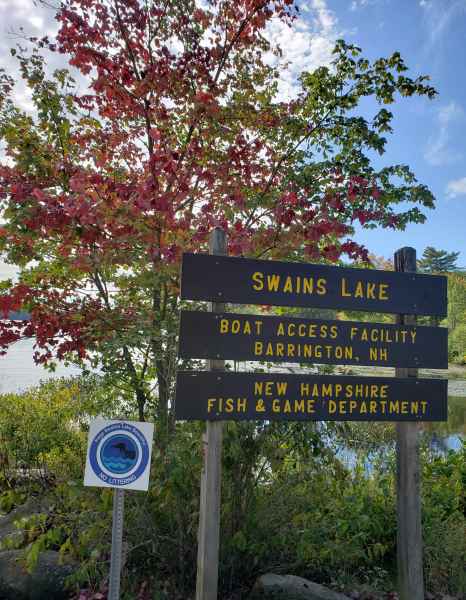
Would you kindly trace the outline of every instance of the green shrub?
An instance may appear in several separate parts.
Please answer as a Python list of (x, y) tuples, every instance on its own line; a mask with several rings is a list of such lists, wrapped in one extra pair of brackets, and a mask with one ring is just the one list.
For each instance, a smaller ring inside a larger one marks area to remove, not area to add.
[[(268, 571), (292, 573), (326, 583), (335, 582), (348, 585), (367, 584), (387, 590), (394, 588), (396, 555), (396, 512), (393, 429), (388, 426), (344, 428), (334, 424), (230, 423), (224, 427), (221, 526), (220, 597), (247, 592), (257, 576)], [(106, 388), (74, 380), (48, 384), (24, 394), (3, 396), (5, 409), (0, 413), (0, 430), (5, 450), (17, 464), (32, 466), (39, 464), (48, 475), (39, 487), (24, 486), (13, 478), (3, 480), (0, 507), (6, 512), (32, 494), (44, 494), (51, 511), (23, 521), (23, 536), (17, 536), (15, 542), (26, 547), (26, 559), (31, 569), (43, 549), (58, 549), (64, 558), (74, 558), (80, 566), (69, 585), (96, 591), (108, 575), (111, 536), (112, 490), (82, 487), (89, 418), (97, 413), (116, 411), (117, 398), (105, 408)], [(201, 423), (178, 423), (167, 443), (154, 444), (149, 492), (127, 492), (125, 503), (125, 542), (127, 550), (122, 592), (129, 598), (137, 597), (142, 585), (158, 593), (161, 598), (190, 598), (195, 587), (200, 474), (202, 462)], [(441, 457), (426, 451), (422, 453), (425, 574), (428, 590), (453, 594), (464, 593), (466, 453), (465, 449)], [(346, 467), (337, 456), (347, 435), (355, 446), (372, 450), (383, 445), (369, 471), (364, 467), (367, 456), (361, 450), (356, 467)]]

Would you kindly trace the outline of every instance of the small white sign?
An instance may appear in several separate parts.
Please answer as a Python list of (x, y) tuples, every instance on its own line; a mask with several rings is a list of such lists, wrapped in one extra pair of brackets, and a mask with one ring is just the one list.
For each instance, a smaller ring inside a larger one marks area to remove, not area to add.
[(129, 421), (106, 420), (101, 418), (91, 419), (90, 426), (84, 480), (84, 486), (91, 486), (129, 489), (145, 491), (148, 489), (154, 426), (152, 423)]

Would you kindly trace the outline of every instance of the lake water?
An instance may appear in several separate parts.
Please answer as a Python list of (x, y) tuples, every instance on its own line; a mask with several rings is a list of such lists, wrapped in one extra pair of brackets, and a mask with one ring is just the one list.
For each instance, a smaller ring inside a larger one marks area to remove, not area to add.
[(60, 364), (54, 373), (51, 373), (42, 367), (35, 364), (33, 360), (33, 342), (30, 340), (23, 340), (14, 344), (8, 351), (7, 356), (0, 356), (0, 393), (17, 392), (38, 384), (41, 380), (45, 380), (54, 377), (69, 376), (79, 374), (80, 370), (75, 367), (66, 367)]

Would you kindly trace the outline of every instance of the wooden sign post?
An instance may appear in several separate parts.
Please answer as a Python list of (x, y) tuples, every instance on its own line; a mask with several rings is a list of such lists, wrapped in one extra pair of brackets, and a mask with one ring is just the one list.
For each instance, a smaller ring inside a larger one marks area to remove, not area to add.
[[(396, 447), (397, 461), (397, 561), (399, 596), (400, 600), (424, 600), (423, 561), (422, 530), (421, 521), (421, 498), (420, 493), (421, 479), (419, 455), (419, 425), (415, 422), (397, 423), (397, 443)], [(414, 273), (416, 269), (416, 250), (407, 246), (397, 251), (394, 257), (395, 271)], [(404, 378), (417, 377), (418, 373), (418, 368), (396, 368), (396, 377)], [(399, 325), (413, 325), (417, 322), (415, 315), (407, 315), (399, 314), (396, 319)]]
[[(222, 428), (222, 422), (207, 420), (206, 425), (206, 431), (203, 437), (203, 466), (201, 478), (200, 505), (198, 540), (196, 600), (217, 600), (219, 552), (221, 480)], [(227, 251), (227, 242), (224, 230), (216, 227), (211, 233), (209, 243), (211, 255), (225, 255)], [(224, 371), (225, 360), (208, 360), (208, 367), (210, 371)], [(211, 312), (221, 312), (225, 310), (225, 304), (212, 301)]]

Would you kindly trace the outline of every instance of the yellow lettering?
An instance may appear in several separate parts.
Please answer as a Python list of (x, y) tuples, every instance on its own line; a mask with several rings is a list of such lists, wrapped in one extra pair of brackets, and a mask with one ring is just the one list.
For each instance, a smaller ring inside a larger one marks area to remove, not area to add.
[(376, 299), (375, 294), (375, 283), (367, 283), (367, 298), (370, 299)]
[(304, 278), (302, 284), (303, 282), (303, 286), (302, 289), (303, 293), (307, 293), (312, 294), (313, 292), (313, 279), (311, 278)]
[(295, 412), (304, 412), (305, 410), (305, 402), (302, 398), (301, 400), (296, 400), (295, 403)]
[(390, 401), (389, 404), (389, 409), (390, 413), (394, 413), (399, 414), (399, 401)]
[(289, 276), (288, 275), (285, 281), (285, 284), (283, 288), (283, 292), (293, 292), (292, 280), (293, 279)]
[(246, 412), (247, 406), (247, 399), (245, 398), (241, 399), (238, 399), (237, 402), (237, 411), (240, 412)]
[(223, 334), (228, 332), (229, 327), (229, 323), (227, 319), (221, 319), (220, 322), (220, 333)]
[(287, 390), (287, 382), (277, 382), (276, 386), (278, 395), (285, 395)]
[(256, 403), (256, 412), (265, 412), (266, 408), (265, 410), (264, 400), (262, 399), (258, 399)]
[(364, 296), (363, 283), (360, 281), (358, 281), (356, 285), (356, 287), (354, 295), (355, 298), (363, 298)]
[(326, 279), (322, 278), (319, 278), (317, 281), (317, 294), (320, 295), (325, 295), (327, 292), (326, 286), (327, 282)]
[(351, 293), (347, 290), (346, 278), (343, 277), (341, 281), (341, 296), (344, 297), (351, 297)]
[(382, 300), (387, 300), (389, 299), (388, 294), (388, 284), (380, 284), (379, 287), (379, 299)]
[(331, 383), (329, 384), (322, 384), (322, 397), (331, 396), (332, 396), (332, 385)]
[(267, 276), (267, 283), (268, 291), (278, 291), (278, 289), (280, 281), (280, 276), (275, 274), (273, 274)]
[(259, 272), (255, 272), (252, 276), (252, 280), (254, 281), (253, 288), (254, 290), (259, 291), (263, 290), (264, 286), (264, 284), (263, 280), (264, 276), (263, 273)]

